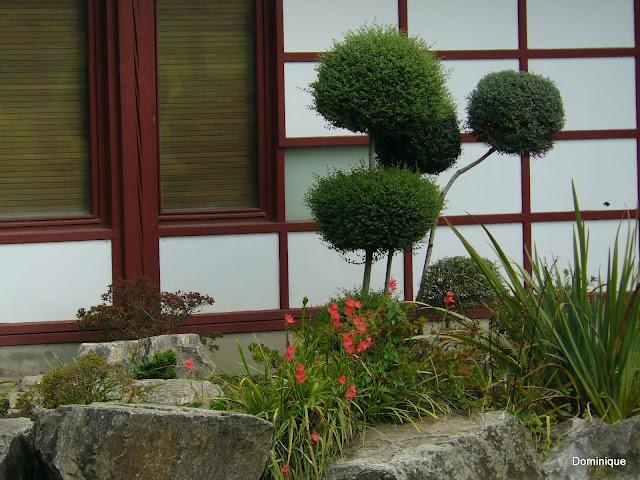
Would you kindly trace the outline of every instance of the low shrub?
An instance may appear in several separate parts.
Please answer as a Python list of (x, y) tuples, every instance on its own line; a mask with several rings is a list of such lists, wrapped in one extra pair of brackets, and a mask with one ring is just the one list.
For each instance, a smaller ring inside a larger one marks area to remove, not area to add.
[(97, 329), (105, 331), (114, 340), (131, 340), (158, 335), (175, 333), (177, 329), (194, 311), (205, 305), (211, 305), (215, 302), (212, 297), (195, 292), (161, 292), (159, 288), (146, 278), (138, 278), (131, 280), (119, 279), (108, 287), (107, 292), (101, 296), (102, 304), (92, 306), (87, 310), (80, 308), (77, 313), (78, 325), (81, 330), (90, 329)]
[(25, 416), (30, 416), (40, 407), (51, 409), (60, 405), (75, 404), (86, 404), (116, 400), (131, 401), (136, 394), (133, 382), (119, 365), (110, 365), (106, 360), (91, 352), (80, 358), (70, 365), (61, 365), (43, 375), (42, 380), (26, 391), (20, 396), (17, 406)]
[(137, 379), (172, 379), (176, 378), (176, 352), (170, 349), (164, 349), (154, 353), (149, 361), (135, 365), (132, 375)]

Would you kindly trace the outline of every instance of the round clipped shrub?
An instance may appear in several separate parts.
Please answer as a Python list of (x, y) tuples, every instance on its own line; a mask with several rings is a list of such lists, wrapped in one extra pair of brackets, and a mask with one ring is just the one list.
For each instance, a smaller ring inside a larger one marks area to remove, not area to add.
[(473, 134), (481, 141), (506, 154), (523, 154), (542, 155), (552, 147), (554, 133), (560, 131), (564, 124), (564, 113), (561, 95), (554, 83), (549, 79), (533, 73), (506, 70), (489, 74), (482, 78), (475, 89), (469, 96), (467, 108), (469, 126)]
[(337, 171), (325, 177), (319, 178), (306, 194), (305, 202), (311, 211), (324, 240), (337, 250), (344, 253), (359, 250), (379, 252), (406, 249), (423, 238), (440, 213), (443, 203), (438, 187), (432, 182), (406, 169), (384, 168), (369, 170), (361, 167), (348, 172)]
[(317, 70), (317, 80), (310, 85), (315, 109), (334, 126), (370, 134), (383, 133), (387, 135), (402, 133), (414, 118), (438, 118), (446, 112), (451, 101), (445, 86), (446, 80), (439, 60), (430, 52), (424, 42), (401, 33), (394, 27), (374, 26), (346, 33), (343, 41), (334, 43), (331, 49), (321, 57)]
[(403, 134), (399, 135), (380, 135), (374, 138), (374, 144), (379, 163), (384, 166), (406, 167), (415, 172), (426, 174), (437, 174), (446, 170), (455, 163), (461, 152), (461, 146), (458, 120), (453, 104), (448, 114), (439, 119), (435, 120), (424, 118), (418, 121)]

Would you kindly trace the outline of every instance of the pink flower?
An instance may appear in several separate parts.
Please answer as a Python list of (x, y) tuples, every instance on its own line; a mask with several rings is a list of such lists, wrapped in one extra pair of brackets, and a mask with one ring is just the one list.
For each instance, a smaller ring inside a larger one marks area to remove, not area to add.
[(305, 383), (306, 378), (305, 371), (305, 367), (304, 365), (299, 363), (295, 367), (295, 377), (297, 381), (301, 384)]
[(337, 330), (341, 328), (342, 324), (340, 321), (340, 320), (339, 316), (338, 318), (332, 318), (332, 324), (334, 328), (335, 329)]
[(389, 282), (388, 289), (389, 287), (389, 292), (393, 292), (396, 291), (397, 287), (397, 283), (396, 279), (392, 278), (391, 278)]
[(290, 326), (294, 324), (295, 322), (295, 321), (292, 315), (289, 314), (285, 314), (284, 318), (285, 324), (285, 326)]
[(368, 349), (372, 344), (372, 337), (368, 336), (364, 340), (360, 341), (357, 347), (357, 353), (360, 353)]
[(351, 354), (355, 353), (355, 349), (354, 342), (352, 337), (353, 333), (344, 333), (342, 342), (344, 348), (347, 353)]
[(186, 370), (190, 373), (196, 368), (192, 359), (185, 359), (183, 363)]
[(344, 385), (346, 383), (347, 379), (348, 378), (344, 375), (340, 375), (338, 378), (338, 381), (340, 385)]
[(358, 333), (362, 334), (366, 332), (367, 328), (366, 320), (361, 317), (357, 316), (353, 318), (353, 325), (357, 327)]
[(289, 466), (287, 465), (285, 465), (281, 467), (281, 470), (284, 476), (288, 476), (289, 474)]
[(311, 442), (313, 444), (314, 444), (320, 441), (320, 437), (318, 433), (314, 431), (315, 432), (312, 432), (310, 436)]
[(345, 315), (349, 316), (350, 315), (353, 313), (354, 309), (352, 307), (346, 306), (345, 305), (344, 311)]
[(357, 393), (357, 389), (356, 388), (353, 384), (349, 386), (345, 395), (345, 398), (348, 400), (352, 400), (356, 397)]
[(296, 351), (296, 347), (293, 345), (288, 345), (286, 348), (286, 353), (285, 351), (284, 357), (288, 362), (292, 361), (295, 355)]
[(349, 297), (348, 296), (345, 300), (345, 304), (346, 306), (354, 309), (358, 309), (362, 307), (362, 305), (360, 302)]

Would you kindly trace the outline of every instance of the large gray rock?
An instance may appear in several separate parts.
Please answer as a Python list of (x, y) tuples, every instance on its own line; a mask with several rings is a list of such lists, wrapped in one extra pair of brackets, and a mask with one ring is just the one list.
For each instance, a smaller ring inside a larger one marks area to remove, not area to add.
[(37, 467), (33, 460), (30, 445), (31, 438), (30, 437), (33, 426), (32, 421), (26, 418), (13, 418), (9, 419), (0, 419), (0, 480), (31, 480), (38, 477), (35, 476)]
[(171, 349), (176, 352), (177, 362), (177, 372), (179, 377), (184, 377), (189, 374), (184, 367), (184, 360), (191, 359), (195, 368), (194, 373), (200, 375), (207, 375), (217, 372), (210, 350), (202, 343), (199, 334), (176, 334), (174, 335), (163, 335), (144, 338), (139, 340), (96, 343), (82, 343), (78, 350), (78, 357), (92, 352), (104, 358), (110, 363), (118, 363), (127, 371), (133, 371), (133, 362), (138, 363), (149, 361), (155, 352), (166, 349)]
[(57, 480), (156, 480), (160, 479), (183, 480), (245, 480), (258, 479), (263, 471), (270, 448), (273, 426), (268, 422), (249, 415), (176, 407), (148, 407), (128, 405), (93, 404), (63, 406), (40, 415), (35, 421), (34, 444), (37, 454), (52, 472), (51, 477)]
[[(543, 469), (549, 480), (593, 480), (597, 479), (632, 480), (640, 479), (640, 415), (611, 425), (606, 424), (598, 420), (592, 421), (574, 419), (565, 426), (566, 433), (555, 448), (549, 453), (543, 465)], [(625, 465), (619, 465), (621, 459), (625, 460)], [(599, 465), (599, 460), (605, 463)]]
[(353, 451), (348, 458), (336, 462), (328, 471), (324, 478), (335, 480), (530, 480), (542, 478), (531, 436), (521, 421), (500, 411), (475, 416), (471, 418), (453, 417), (440, 420), (418, 422), (420, 432), (412, 425), (387, 425), (367, 433), (363, 446)]
[(144, 402), (152, 404), (182, 406), (191, 405), (198, 402), (206, 408), (209, 404), (210, 400), (223, 396), (223, 392), (219, 386), (208, 381), (201, 381), (185, 379), (171, 379), (167, 380), (155, 379), (135, 380), (134, 385), (141, 390), (141, 397)]

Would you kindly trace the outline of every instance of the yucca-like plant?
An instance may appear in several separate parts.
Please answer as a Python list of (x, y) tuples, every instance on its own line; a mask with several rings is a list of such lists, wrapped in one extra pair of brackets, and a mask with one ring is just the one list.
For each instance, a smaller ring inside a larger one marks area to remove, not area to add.
[[(547, 380), (556, 374), (561, 383), (571, 384), (577, 393), (581, 405), (594, 410), (604, 420), (612, 423), (631, 415), (640, 409), (640, 278), (637, 261), (637, 228), (629, 228), (623, 249), (618, 244), (620, 228), (610, 255), (605, 279), (598, 275), (594, 283), (587, 270), (589, 247), (588, 233), (579, 208), (575, 187), (573, 193), (576, 218), (573, 246), (573, 265), (566, 270), (560, 269), (557, 264), (548, 265), (535, 252), (531, 258), (532, 270), (531, 275), (522, 267), (511, 262), (489, 230), (483, 226), (498, 256), (504, 273), (499, 274), (492, 270), (473, 247), (456, 228), (452, 228), (491, 285), (512, 319), (522, 319), (520, 326), (514, 322), (502, 324), (508, 334), (494, 336), (492, 348), (486, 338), (475, 341), (478, 346), (490, 346), (493, 353), (514, 366), (520, 376), (543, 370)], [(506, 336), (517, 340), (517, 349), (509, 342), (505, 340)], [(458, 314), (449, 313), (463, 320)]]

